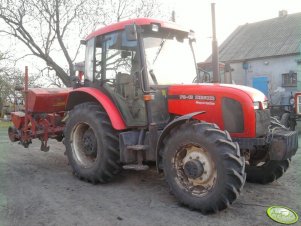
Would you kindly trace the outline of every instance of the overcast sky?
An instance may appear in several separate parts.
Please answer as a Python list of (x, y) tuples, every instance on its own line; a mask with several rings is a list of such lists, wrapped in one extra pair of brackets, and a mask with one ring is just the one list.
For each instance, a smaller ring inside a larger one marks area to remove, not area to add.
[[(170, 12), (175, 9), (176, 15), (176, 22), (189, 28), (194, 30), (196, 32), (197, 44), (197, 61), (204, 61), (211, 53), (211, 38), (212, 34), (211, 27), (211, 3), (216, 2), (216, 14), (217, 36), (219, 45), (240, 25), (269, 19), (277, 17), (280, 10), (287, 10), (289, 14), (301, 12), (301, 0), (214, 0), (161, 0), (167, 9), (162, 11)], [(24, 55), (24, 48), (17, 47), (17, 43), (15, 40), (11, 40), (7, 43), (8, 40), (4, 40), (1, 47), (5, 46), (9, 46), (12, 51), (19, 52), (15, 55), (21, 56)], [(19, 61), (17, 66), (23, 69), (25, 65), (29, 65), (33, 62), (31, 58), (27, 58)], [(34, 62), (39, 64), (40, 60), (34, 60)]]
[(211, 3), (216, 2), (216, 16), (217, 36), (219, 45), (240, 25), (269, 19), (277, 17), (280, 10), (287, 10), (289, 14), (301, 12), (301, 0), (214, 0), (216, 1), (208, 0), (163, 0), (171, 9), (175, 10), (177, 23), (187, 26), (195, 31), (197, 36), (199, 59), (204, 60), (211, 54), (211, 41), (210, 37), (212, 36), (211, 29)]

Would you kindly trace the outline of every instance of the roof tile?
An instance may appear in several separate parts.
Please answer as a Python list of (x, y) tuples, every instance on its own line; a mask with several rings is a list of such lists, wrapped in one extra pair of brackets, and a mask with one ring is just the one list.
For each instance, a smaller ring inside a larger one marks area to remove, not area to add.
[(294, 14), (290, 14), (283, 17), (279, 17), (259, 22), (242, 25), (237, 28), (219, 47), (219, 59), (224, 62), (229, 61), (252, 59), (257, 58), (293, 54), (300, 53), (301, 35), (301, 13), (296, 13)]

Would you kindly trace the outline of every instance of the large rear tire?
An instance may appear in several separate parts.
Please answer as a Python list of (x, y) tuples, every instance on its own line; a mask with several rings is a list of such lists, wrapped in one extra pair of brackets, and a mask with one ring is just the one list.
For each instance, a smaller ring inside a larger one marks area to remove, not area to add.
[(65, 139), (64, 143), (66, 147), (66, 153), (70, 164), (73, 170), (75, 176), (79, 177), (79, 178), (92, 183), (104, 183), (109, 181), (120, 171), (120, 167), (118, 163), (119, 159), (119, 152), (118, 133), (112, 128), (109, 117), (100, 106), (94, 103), (88, 102), (76, 106), (70, 113), (65, 130)]
[(288, 168), (290, 164), (290, 160), (283, 160), (279, 161), (273, 160), (271, 162), (271, 160), (259, 166), (252, 166), (246, 165), (247, 181), (252, 183), (267, 184), (272, 182), (276, 180), (282, 176), (286, 171)]
[(228, 133), (220, 130), (215, 124), (201, 123), (194, 121), (195, 122), (186, 123), (172, 130), (169, 135), (165, 138), (163, 152), (163, 168), (166, 179), (171, 191), (178, 199), (182, 203), (193, 209), (199, 210), (203, 213), (212, 213), (227, 208), (232, 202), (236, 200), (245, 182), (245, 165), (244, 158), (240, 156), (238, 144), (233, 142)]

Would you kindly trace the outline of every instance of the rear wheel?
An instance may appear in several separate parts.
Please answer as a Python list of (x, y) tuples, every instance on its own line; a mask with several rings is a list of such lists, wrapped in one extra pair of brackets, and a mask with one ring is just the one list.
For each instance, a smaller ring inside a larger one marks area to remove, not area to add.
[(245, 169), (244, 158), (240, 156), (240, 152), (237, 143), (233, 143), (228, 133), (222, 131), (214, 124), (193, 122), (186, 123), (172, 130), (169, 136), (164, 140), (163, 159), (163, 169), (168, 184), (172, 192), (178, 199), (182, 203), (194, 209), (197, 209), (204, 213), (216, 212), (225, 208), (231, 204), (238, 196), (245, 182)]
[(290, 160), (286, 159), (288, 160), (275, 161), (277, 160), (271, 160), (254, 166), (246, 165), (247, 181), (253, 183), (265, 184), (270, 183), (276, 180), (282, 176), (286, 171), (288, 168), (290, 164)]
[(117, 132), (112, 127), (109, 119), (107, 115), (100, 106), (94, 103), (85, 103), (77, 106), (71, 111), (65, 130), (65, 142), (67, 156), (74, 173), (78, 177), (92, 183), (97, 183), (99, 182), (104, 183), (110, 180), (119, 172), (120, 168), (118, 163), (119, 159), (119, 148)]

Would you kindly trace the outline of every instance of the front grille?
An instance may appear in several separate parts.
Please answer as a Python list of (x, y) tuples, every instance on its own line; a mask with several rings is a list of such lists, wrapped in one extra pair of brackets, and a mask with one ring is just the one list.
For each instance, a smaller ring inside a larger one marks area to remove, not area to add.
[(242, 133), (244, 130), (244, 116), (242, 106), (240, 102), (231, 98), (224, 97), (222, 100), (222, 110), (224, 126), (227, 131), (231, 133)]
[(273, 134), (273, 138), (270, 145), (270, 149), (269, 153), (271, 161), (272, 160), (281, 160), (291, 158), (296, 152), (298, 148), (298, 132), (296, 131), (276, 130)]
[(268, 133), (268, 129), (270, 124), (270, 111), (269, 109), (266, 109), (262, 110), (257, 110), (255, 111), (256, 115), (256, 137), (259, 137), (264, 136)]

